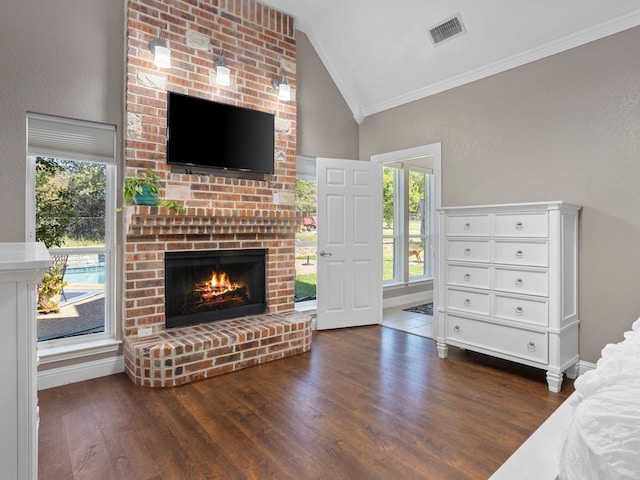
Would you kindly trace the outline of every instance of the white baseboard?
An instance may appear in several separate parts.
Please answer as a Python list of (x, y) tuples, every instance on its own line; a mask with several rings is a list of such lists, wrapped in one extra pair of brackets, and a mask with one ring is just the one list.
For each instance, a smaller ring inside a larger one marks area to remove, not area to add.
[(396, 307), (419, 302), (428, 303), (433, 301), (433, 290), (427, 290), (429, 291), (419, 292), (411, 294), (388, 298), (383, 300), (383, 308), (387, 308)]
[(578, 375), (581, 375), (587, 371), (592, 370), (596, 368), (596, 364), (591, 362), (579, 361), (578, 364)]
[(100, 377), (124, 372), (124, 356), (120, 356), (87, 362), (45, 370), (38, 372), (38, 390), (42, 390), (68, 384), (92, 379)]

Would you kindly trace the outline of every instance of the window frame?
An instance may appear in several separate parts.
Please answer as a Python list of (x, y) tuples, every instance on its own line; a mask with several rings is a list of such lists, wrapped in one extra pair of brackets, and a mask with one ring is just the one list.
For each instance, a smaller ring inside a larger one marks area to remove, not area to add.
[[(116, 321), (117, 316), (116, 307), (116, 220), (115, 216), (117, 171), (115, 145), (115, 126), (35, 114), (27, 114), (27, 124), (34, 119), (39, 122), (44, 122), (51, 132), (57, 133), (54, 143), (40, 142), (36, 145), (29, 143), (29, 129), (27, 138), (26, 183), (27, 200), (26, 205), (26, 237), (28, 241), (35, 241), (35, 182), (36, 156), (42, 156), (84, 162), (105, 164), (105, 247), (50, 248), (52, 252), (74, 254), (105, 254), (105, 309), (104, 332), (36, 342), (41, 364), (115, 351), (121, 343)], [(71, 132), (81, 130), (86, 137), (90, 139), (95, 131), (99, 151), (93, 154), (80, 143), (74, 152), (74, 139)], [(55, 145), (65, 139), (65, 135), (69, 135), (69, 151), (60, 151)], [(113, 149), (109, 144), (112, 135)]]
[[(431, 250), (429, 254), (434, 262), (433, 265), (433, 281), (417, 282), (410, 286), (406, 285), (389, 286), (383, 283), (383, 289), (385, 293), (397, 290), (398, 292), (405, 291), (407, 295), (418, 294), (422, 288), (428, 289), (432, 284), (434, 299), (438, 296), (436, 291), (437, 285), (435, 281), (439, 275), (439, 264), (434, 260), (437, 257), (438, 247), (436, 240), (438, 236), (439, 222), (437, 217), (442, 206), (442, 190), (441, 186), (442, 158), (442, 145), (438, 142), (392, 151), (372, 155), (369, 160), (381, 166), (389, 163), (420, 158), (424, 158), (427, 162), (428, 166), (433, 169), (432, 199), (431, 197), (434, 215), (433, 220)], [(391, 297), (403, 297), (402, 293), (391, 293)]]
[[(394, 274), (392, 279), (383, 280), (383, 286), (410, 285), (433, 280), (433, 250), (432, 246), (433, 228), (433, 220), (435, 209), (432, 196), (434, 181), (434, 174), (433, 169), (418, 166), (410, 159), (384, 163), (381, 167), (394, 168), (394, 218), (392, 235), (383, 235), (383, 243), (389, 239), (393, 239), (394, 249)], [(411, 276), (409, 265), (411, 259), (410, 252), (410, 240), (417, 237), (410, 234), (409, 190), (410, 174), (412, 172), (428, 175), (429, 182), (425, 182), (425, 212), (429, 212), (427, 216), (428, 222), (426, 226), (424, 236), (419, 237), (424, 241), (423, 259), (426, 273), (419, 276)], [(428, 264), (430, 268), (426, 268)]]

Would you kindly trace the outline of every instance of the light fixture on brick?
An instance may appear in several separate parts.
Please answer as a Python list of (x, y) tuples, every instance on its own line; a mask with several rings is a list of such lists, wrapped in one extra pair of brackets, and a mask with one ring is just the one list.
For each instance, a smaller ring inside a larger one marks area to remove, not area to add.
[(229, 86), (231, 82), (230, 79), (230, 71), (225, 62), (226, 54), (223, 50), (218, 60), (215, 62), (216, 76), (216, 84), (223, 86)]
[(278, 99), (284, 101), (291, 101), (291, 88), (287, 81), (284, 71), (282, 71), (280, 77), (273, 79), (272, 84), (273, 88), (278, 91)]
[(171, 68), (171, 53), (170, 49), (166, 45), (165, 40), (161, 37), (158, 38), (150, 41), (149, 46), (150, 51), (154, 54), (154, 63), (157, 67), (162, 68)]

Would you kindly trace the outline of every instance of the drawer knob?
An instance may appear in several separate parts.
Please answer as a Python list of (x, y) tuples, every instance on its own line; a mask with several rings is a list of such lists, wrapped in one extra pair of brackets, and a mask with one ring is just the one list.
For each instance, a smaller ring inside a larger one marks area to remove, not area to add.
[(466, 222), (463, 227), (466, 231), (470, 230), (471, 226), (471, 223), (470, 222)]
[(459, 325), (455, 325), (453, 328), (453, 332), (457, 334), (459, 334), (461, 330), (461, 327)]
[(465, 298), (464, 302), (464, 306), (467, 307), (469, 307), (471, 303), (471, 302), (470, 298)]
[(464, 254), (465, 256), (469, 256), (471, 253), (471, 249), (467, 247), (466, 249), (465, 247)]
[(535, 342), (531, 341), (527, 343), (527, 350), (530, 352), (535, 352), (536, 348)]
[(523, 222), (519, 221), (515, 223), (515, 229), (518, 231), (522, 231), (524, 227), (524, 226)]
[(468, 282), (469, 280), (470, 282), (471, 277), (470, 273), (466, 273), (464, 276), (464, 280)]
[(520, 249), (515, 252), (515, 257), (519, 259), (522, 259), (524, 255), (524, 254), (523, 250)]
[(515, 309), (515, 314), (518, 316), (522, 316), (524, 312), (524, 310), (522, 306), (517, 306)]
[(522, 287), (524, 283), (522, 278), (517, 278), (515, 281), (516, 288), (517, 287)]

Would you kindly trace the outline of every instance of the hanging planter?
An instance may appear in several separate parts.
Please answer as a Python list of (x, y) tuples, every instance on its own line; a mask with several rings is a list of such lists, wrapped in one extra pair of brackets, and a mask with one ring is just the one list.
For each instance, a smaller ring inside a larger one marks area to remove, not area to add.
[[(135, 194), (133, 198), (134, 203), (138, 205), (154, 206), (158, 204), (159, 194), (157, 188), (153, 188), (148, 184), (144, 184), (140, 186), (141, 188), (141, 192)], [(152, 193), (154, 189), (156, 193)]]
[[(185, 207), (176, 201), (170, 200), (160, 200), (160, 177), (154, 173), (152, 169), (148, 168), (145, 172), (139, 173), (137, 176), (125, 178), (123, 188), (124, 205), (132, 205), (130, 204), (149, 206), (160, 206), (179, 212), (185, 212)], [(123, 206), (116, 209), (116, 211), (121, 211), (125, 208)]]
[(158, 201), (160, 186), (160, 177), (149, 168), (146, 172), (143, 172), (134, 177), (125, 178), (123, 188), (123, 193), (125, 204), (129, 204), (134, 203), (138, 205), (142, 205), (153, 206), (157, 205)]

